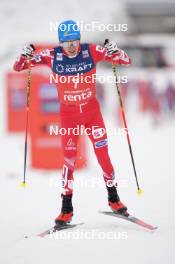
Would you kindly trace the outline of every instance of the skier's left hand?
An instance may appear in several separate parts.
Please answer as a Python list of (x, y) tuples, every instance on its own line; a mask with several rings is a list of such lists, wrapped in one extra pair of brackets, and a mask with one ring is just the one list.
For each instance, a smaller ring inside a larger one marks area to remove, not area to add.
[(119, 50), (118, 46), (117, 48), (117, 43), (114, 41), (105, 40), (104, 47), (107, 51), (107, 55), (111, 55), (118, 52)]

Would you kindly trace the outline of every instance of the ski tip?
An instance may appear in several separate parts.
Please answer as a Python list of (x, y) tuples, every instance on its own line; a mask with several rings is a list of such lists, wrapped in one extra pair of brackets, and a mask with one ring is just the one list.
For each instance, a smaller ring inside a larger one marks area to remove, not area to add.
[(152, 228), (153, 231), (158, 229), (159, 228), (155, 226), (155, 227)]
[(21, 188), (26, 188), (26, 183), (25, 182), (21, 182), (20, 185)]
[(142, 189), (138, 189), (137, 191), (137, 195), (140, 196), (143, 194), (143, 190)]
[(67, 229), (76, 227), (80, 225), (82, 225), (85, 223), (83, 222), (79, 223), (73, 224), (66, 224), (55, 226), (41, 233), (37, 234), (37, 236), (43, 238), (47, 236), (47, 235), (51, 235), (57, 232), (57, 231), (61, 231)]
[(111, 211), (99, 211), (99, 213), (109, 215), (114, 213)]

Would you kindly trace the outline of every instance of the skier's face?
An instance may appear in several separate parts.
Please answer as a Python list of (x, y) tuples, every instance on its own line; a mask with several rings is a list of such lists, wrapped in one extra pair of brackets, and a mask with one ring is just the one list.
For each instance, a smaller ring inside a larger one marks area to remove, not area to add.
[(67, 56), (76, 56), (78, 54), (80, 42), (79, 40), (72, 40), (74, 41), (70, 41), (62, 42), (61, 45), (66, 53), (69, 55)]

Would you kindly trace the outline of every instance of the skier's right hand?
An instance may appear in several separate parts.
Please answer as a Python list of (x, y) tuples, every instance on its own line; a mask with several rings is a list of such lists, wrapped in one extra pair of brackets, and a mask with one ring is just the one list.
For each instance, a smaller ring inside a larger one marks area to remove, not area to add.
[(32, 44), (28, 44), (24, 46), (22, 50), (22, 55), (28, 58), (29, 59), (31, 59), (33, 56), (35, 49), (34, 45)]

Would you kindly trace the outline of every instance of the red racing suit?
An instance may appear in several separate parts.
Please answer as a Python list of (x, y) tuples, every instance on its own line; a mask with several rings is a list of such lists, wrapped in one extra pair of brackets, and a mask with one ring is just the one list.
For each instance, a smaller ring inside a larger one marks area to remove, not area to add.
[[(65, 53), (62, 47), (57, 47), (51, 50), (45, 50), (39, 54), (35, 55), (30, 62), (31, 67), (42, 65), (48, 65), (52, 70), (53, 74), (50, 79), (54, 80), (57, 84), (59, 98), (61, 105), (60, 109), (61, 127), (67, 133), (61, 134), (63, 151), (64, 151), (64, 161), (62, 177), (64, 185), (63, 190), (63, 194), (72, 194), (73, 189), (72, 186), (74, 166), (76, 160), (78, 135), (74, 132), (74, 128), (81, 127), (83, 126), (91, 141), (99, 164), (101, 167), (103, 172), (103, 176), (106, 184), (114, 180), (114, 171), (108, 152), (108, 144), (106, 130), (99, 104), (96, 98), (96, 64), (101, 61), (106, 61), (113, 63), (125, 65), (129, 65), (131, 61), (127, 54), (122, 50), (120, 50), (115, 54), (108, 56), (106, 49), (98, 45), (88, 44), (81, 44), (79, 50), (77, 57), (68, 57)], [(18, 72), (29, 68), (29, 61), (25, 56), (21, 55), (16, 61), (14, 65), (14, 70)]]

